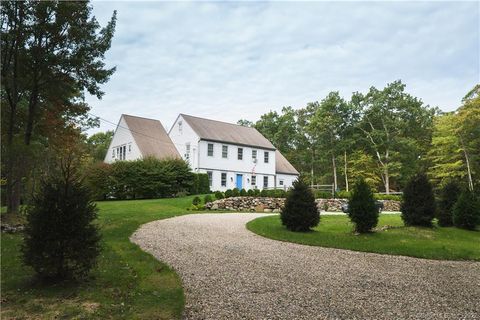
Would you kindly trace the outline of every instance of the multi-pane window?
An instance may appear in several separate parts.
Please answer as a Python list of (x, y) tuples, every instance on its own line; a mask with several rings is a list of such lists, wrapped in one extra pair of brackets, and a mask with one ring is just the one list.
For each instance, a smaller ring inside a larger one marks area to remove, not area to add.
[(210, 187), (212, 187), (212, 183), (213, 179), (212, 180), (213, 172), (211, 171), (207, 171), (208, 179), (209, 179), (209, 183)]
[(257, 150), (252, 150), (252, 159), (255, 161), (257, 158)]
[(178, 127), (179, 133), (182, 133), (183, 129), (182, 121), (179, 121), (178, 123)]
[(228, 146), (226, 145), (222, 145), (222, 158), (227, 158), (228, 156)]
[(243, 148), (238, 148), (238, 160), (243, 160)]
[(190, 143), (187, 143), (186, 146), (186, 151), (185, 158), (188, 162), (190, 158)]
[(112, 151), (112, 158), (115, 158), (115, 148), (113, 148)]
[(284, 180), (279, 180), (279, 185), (282, 186), (284, 185)]
[(225, 173), (221, 173), (221, 185), (222, 187), (226, 187), (227, 179), (227, 174)]
[(263, 179), (263, 188), (268, 188), (268, 176), (264, 176)]
[(254, 186), (256, 185), (256, 176), (252, 175), (251, 180), (251, 185)]
[(269, 163), (269, 152), (265, 151), (264, 154), (264, 163)]
[(128, 145), (129, 149), (130, 150), (128, 150), (130, 154), (131, 150), (131, 144)]
[(209, 156), (213, 156), (214, 149), (214, 145), (211, 143), (209, 143), (207, 149), (207, 155)]
[(126, 158), (126, 145), (125, 145), (121, 148), (123, 148), (123, 160), (127, 159)]

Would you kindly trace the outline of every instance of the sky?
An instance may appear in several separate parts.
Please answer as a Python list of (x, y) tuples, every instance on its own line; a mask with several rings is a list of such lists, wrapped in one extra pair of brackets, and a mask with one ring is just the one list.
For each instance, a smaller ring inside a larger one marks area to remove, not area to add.
[[(422, 99), (424, 103), (448, 111), (456, 109), (461, 103), (462, 98), (480, 79), (480, 2), (225, 2), (93, 1), (93, 13), (103, 27), (110, 18), (113, 10), (117, 10), (117, 24), (112, 46), (104, 59), (108, 67), (116, 66), (117, 71), (102, 88), (106, 95), (100, 100), (92, 96), (87, 97), (92, 113), (111, 122), (117, 123), (122, 113), (157, 119), (168, 129), (180, 113), (236, 123), (239, 119), (257, 120), (263, 114), (273, 110), (280, 111), (283, 106), (291, 106), (296, 109), (304, 107), (309, 102), (320, 101), (331, 91), (339, 91), (344, 98), (349, 99), (354, 91), (365, 92), (372, 86), (380, 88), (400, 78), (405, 84), (407, 92)], [(102, 120), (101, 127), (90, 132), (112, 130), (116, 127)]]

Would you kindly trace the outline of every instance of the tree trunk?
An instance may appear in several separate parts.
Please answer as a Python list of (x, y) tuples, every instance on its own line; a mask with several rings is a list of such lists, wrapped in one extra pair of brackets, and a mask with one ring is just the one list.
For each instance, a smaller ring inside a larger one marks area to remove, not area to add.
[(338, 185), (337, 182), (337, 178), (336, 163), (335, 156), (332, 152), (332, 161), (333, 171), (334, 185), (334, 189), (336, 193)]
[(464, 154), (467, 168), (468, 186), (470, 191), (473, 192), (473, 182), (472, 178), (471, 173), (470, 163), (468, 154), (463, 142), (463, 140), (460, 136), (460, 140)]
[(385, 190), (386, 194), (390, 194), (390, 189), (389, 176), (389, 172), (388, 167), (385, 163), (384, 169), (385, 183)]
[(345, 183), (345, 187), (347, 192), (349, 192), (349, 185), (347, 169), (347, 153), (345, 149), (344, 151), (344, 169)]

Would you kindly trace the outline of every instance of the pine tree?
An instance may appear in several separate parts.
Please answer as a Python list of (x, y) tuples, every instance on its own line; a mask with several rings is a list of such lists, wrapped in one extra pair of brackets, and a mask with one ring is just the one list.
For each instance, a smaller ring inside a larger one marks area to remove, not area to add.
[(43, 182), (40, 193), (34, 198), (33, 209), (28, 212), (24, 242), (22, 248), (24, 263), (32, 267), (41, 278), (57, 281), (65, 279), (78, 279), (86, 276), (95, 263), (100, 251), (100, 235), (97, 228), (93, 223), (97, 216), (97, 209), (95, 203), (91, 200), (89, 190), (75, 180), (57, 180)]
[(355, 185), (349, 202), (349, 209), (348, 213), (351, 220), (355, 227), (355, 231), (359, 233), (366, 233), (371, 231), (377, 225), (379, 213), (375, 203), (373, 193), (371, 189), (364, 179), (359, 179)]
[(433, 218), (434, 218), (436, 209), (435, 200), (432, 187), (426, 175), (421, 173), (412, 177), (405, 187), (403, 195), (403, 201), (401, 206), (402, 218), (406, 226), (431, 226)]
[(284, 208), (280, 215), (282, 223), (288, 230), (305, 232), (318, 225), (320, 220), (320, 216), (317, 208), (313, 194), (305, 182), (300, 178), (293, 183), (293, 189), (288, 194), (286, 199)]
[(437, 214), (438, 224), (443, 227), (448, 227), (453, 225), (453, 219), (452, 221), (453, 212), (453, 208), (459, 197), (461, 190), (460, 185), (454, 180), (453, 180), (446, 183), (442, 188), (440, 192), (440, 198), (438, 204), (438, 209)]
[(460, 196), (457, 201), (453, 208), (453, 222), (455, 226), (461, 228), (470, 230), (474, 230), (480, 222), (480, 202), (474, 194), (473, 192), (468, 191), (464, 191)]

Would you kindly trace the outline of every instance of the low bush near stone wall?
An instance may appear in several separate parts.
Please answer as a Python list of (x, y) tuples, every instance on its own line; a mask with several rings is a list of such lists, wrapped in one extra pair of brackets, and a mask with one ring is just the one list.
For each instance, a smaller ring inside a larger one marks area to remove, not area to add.
[[(283, 207), (285, 202), (285, 198), (261, 197), (242, 197), (231, 197), (223, 199), (219, 199), (206, 204), (205, 208), (209, 210), (225, 210), (249, 212), (280, 212)], [(348, 203), (348, 199), (316, 199), (317, 207), (319, 211), (341, 212), (342, 205)], [(384, 211), (400, 211), (400, 202), (393, 200), (380, 200), (384, 206)]]

